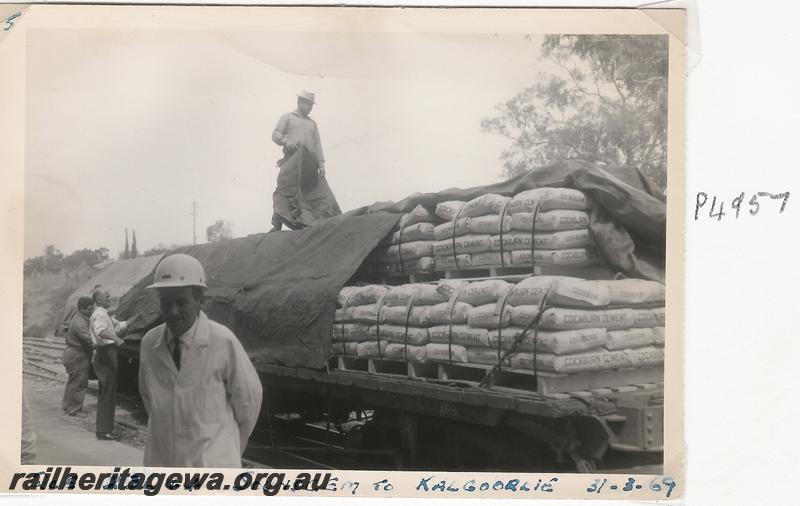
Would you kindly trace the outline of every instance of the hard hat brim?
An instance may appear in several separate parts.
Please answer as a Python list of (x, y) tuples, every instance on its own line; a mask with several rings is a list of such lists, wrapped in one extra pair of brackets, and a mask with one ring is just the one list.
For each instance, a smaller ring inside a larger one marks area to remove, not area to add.
[(198, 287), (207, 288), (207, 285), (204, 283), (194, 283), (183, 281), (162, 281), (147, 286), (146, 289), (170, 288), (177, 287)]

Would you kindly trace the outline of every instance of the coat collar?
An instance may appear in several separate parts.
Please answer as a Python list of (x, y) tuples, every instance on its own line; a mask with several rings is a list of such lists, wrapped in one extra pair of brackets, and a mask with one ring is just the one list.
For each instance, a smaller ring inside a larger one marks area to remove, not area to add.
[[(201, 310), (195, 323), (195, 331), (194, 338), (192, 341), (193, 344), (200, 347), (204, 347), (208, 346), (210, 338), (210, 327), (207, 315)], [(169, 331), (165, 324), (162, 335), (163, 345), (168, 349)], [(192, 346), (191, 342), (185, 344)]]

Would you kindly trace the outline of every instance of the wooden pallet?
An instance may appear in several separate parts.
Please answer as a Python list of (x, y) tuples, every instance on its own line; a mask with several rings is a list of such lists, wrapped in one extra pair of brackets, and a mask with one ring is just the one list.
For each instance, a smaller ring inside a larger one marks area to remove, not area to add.
[(476, 385), (482, 382), (487, 386), (519, 391), (534, 392), (545, 395), (560, 394), (595, 396), (611, 395), (645, 389), (654, 389), (663, 382), (663, 367), (635, 368), (568, 374), (546, 372), (507, 368), (497, 368), (489, 379), (484, 382), (493, 367), (485, 364), (436, 362), (430, 361), (423, 363), (406, 362), (401, 359), (335, 357), (332, 367), (339, 370), (401, 376), (418, 379), (432, 379), (440, 381), (453, 381)]
[(387, 273), (382, 275), (383, 284), (388, 285), (397, 285), (407, 283), (420, 283), (436, 281), (442, 278), (441, 273), (431, 272), (399, 272), (395, 273)]
[(362, 358), (338, 356), (333, 358), (329, 366), (338, 370), (374, 374), (378, 374), (398, 376), (402, 376), (410, 378), (435, 378), (436, 364), (424, 363), (407, 362), (401, 359), (379, 358)]
[(593, 280), (612, 279), (617, 272), (609, 266), (597, 266), (579, 267), (544, 265), (536, 265), (533, 270), (528, 266), (492, 266), (477, 268), (456, 270), (454, 269), (442, 271), (445, 279), (458, 279), (500, 277), (527, 277), (531, 275), (553, 275), (574, 277)]

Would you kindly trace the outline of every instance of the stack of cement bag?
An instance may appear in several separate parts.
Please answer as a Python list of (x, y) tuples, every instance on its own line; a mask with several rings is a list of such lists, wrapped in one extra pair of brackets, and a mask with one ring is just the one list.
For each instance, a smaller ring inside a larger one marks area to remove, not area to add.
[(467, 282), (442, 280), (437, 284), (407, 284), (390, 288), (378, 285), (369, 285), (362, 287), (344, 287), (340, 293), (334, 321), (333, 338), (333, 354), (366, 358), (394, 358), (414, 362), (426, 361), (429, 341), (429, 327), (439, 321), (443, 321), (447, 306), (454, 290)]
[(442, 221), (421, 205), (417, 205), (412, 211), (402, 216), (392, 233), (381, 243), (376, 252), (380, 272), (388, 273), (401, 272), (432, 272), (435, 268), (433, 252), (435, 222)]
[(662, 365), (664, 358), (664, 286), (657, 282), (633, 279), (593, 281), (567, 277), (534, 276), (515, 284), (499, 279), (469, 282), (461, 280), (442, 280), (435, 284), (409, 284), (391, 288), (381, 286), (345, 287), (340, 294), (334, 327), (334, 353), (345, 356), (398, 358), (413, 362), (431, 361), (472, 363), (494, 365), (503, 360), (502, 367), (560, 373), (574, 373)]
[(447, 201), (437, 204), (433, 213), (420, 205), (401, 217), (397, 226), (374, 252), (379, 272), (388, 273), (463, 270), (492, 267), (528, 267), (532, 265), (582, 267), (605, 265), (589, 229), (589, 211), (593, 205), (591, 199), (581, 191), (567, 188), (540, 188), (521, 192), (512, 197), (490, 194), (481, 195), (469, 201)]
[[(496, 340), (490, 341), (490, 345), (496, 349), (495, 364), (500, 356), (507, 356), (504, 365), (511, 368), (564, 373), (574, 373), (662, 365), (664, 358), (664, 286), (657, 282), (633, 279), (592, 281), (563, 277), (538, 276), (525, 279), (512, 289), (506, 301), (506, 307), (511, 306), (509, 311), (510, 323)], [(534, 333), (532, 324), (538, 315), (539, 320)], [(540, 311), (545, 294), (544, 311)], [(507, 354), (513, 347), (514, 353)]]
[(604, 264), (589, 228), (589, 212), (592, 201), (582, 191), (566, 188), (541, 188), (521, 192), (512, 198), (494, 194), (486, 194), (469, 201), (446, 201), (436, 205), (435, 214), (446, 222), (434, 227), (434, 251), (436, 271), (504, 266), (528, 266), (532, 264), (581, 267)]

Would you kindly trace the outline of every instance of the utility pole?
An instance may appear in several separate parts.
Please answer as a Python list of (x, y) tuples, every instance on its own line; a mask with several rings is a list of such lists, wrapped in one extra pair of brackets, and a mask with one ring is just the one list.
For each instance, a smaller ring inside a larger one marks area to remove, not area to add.
[(191, 215), (193, 216), (193, 245), (197, 244), (196, 228), (196, 224), (198, 205), (196, 201), (192, 201), (192, 211)]

